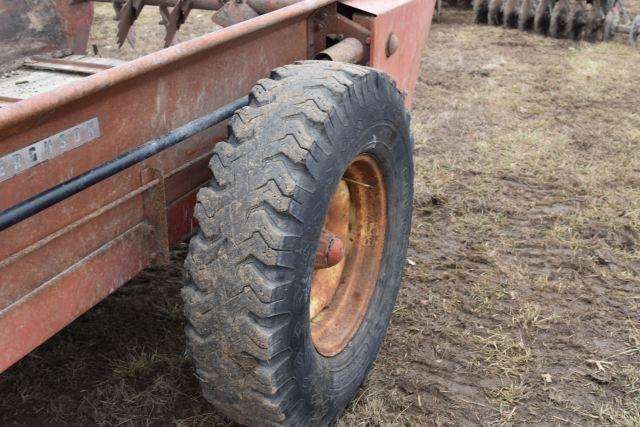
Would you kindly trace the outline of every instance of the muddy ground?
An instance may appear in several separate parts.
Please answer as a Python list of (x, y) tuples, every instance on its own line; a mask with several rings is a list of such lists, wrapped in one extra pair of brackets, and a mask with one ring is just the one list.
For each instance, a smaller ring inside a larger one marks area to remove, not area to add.
[[(440, 24), (435, 24), (424, 56), (413, 116), (417, 173), (413, 232), (404, 283), (386, 340), (375, 367), (358, 396), (339, 421), (338, 425), (640, 425), (640, 74), (640, 52), (627, 47), (622, 38), (613, 43), (590, 44), (548, 39), (512, 30), (470, 26), (470, 12), (445, 10)], [(179, 292), (185, 248), (173, 252), (173, 264), (166, 270), (146, 271), (0, 377), (0, 425), (195, 425), (228, 424), (201, 397), (185, 351)], [(116, 50), (101, 34), (114, 25), (104, 12), (97, 17), (104, 21), (94, 36), (103, 55)], [(142, 42), (139, 29), (137, 50), (127, 46), (121, 55), (129, 58), (156, 46)], [(640, 2), (630, 3), (633, 12), (640, 12)], [(156, 17), (145, 18), (154, 29)]]

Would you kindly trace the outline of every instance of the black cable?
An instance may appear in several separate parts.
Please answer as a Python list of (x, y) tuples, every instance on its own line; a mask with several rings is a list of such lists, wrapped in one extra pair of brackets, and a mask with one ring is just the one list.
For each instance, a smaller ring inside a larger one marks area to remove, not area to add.
[(100, 182), (184, 140), (231, 117), (236, 110), (248, 105), (248, 97), (244, 97), (223, 106), (209, 114), (201, 117), (131, 150), (78, 176), (56, 186), (7, 209), (0, 213), (0, 232), (34, 215), (51, 206), (76, 194), (95, 184)]

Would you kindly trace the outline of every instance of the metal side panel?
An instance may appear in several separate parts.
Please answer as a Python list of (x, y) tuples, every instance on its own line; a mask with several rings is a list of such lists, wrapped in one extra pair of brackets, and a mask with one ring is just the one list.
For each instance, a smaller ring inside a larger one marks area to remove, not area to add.
[[(421, 57), (428, 38), (435, 6), (435, 0), (408, 0), (390, 1), (368, 0), (340, 0), (341, 3), (363, 12), (370, 16), (368, 25), (371, 30), (371, 50), (370, 65), (387, 73), (395, 79), (399, 89), (407, 92), (406, 105), (410, 106), (412, 101), (416, 83), (419, 73)], [(392, 36), (397, 44), (397, 50), (388, 56), (388, 47), (391, 42)]]
[[(0, 157), (21, 162), (11, 166), (16, 173), (0, 182), (0, 211), (86, 171), (248, 93), (258, 79), (268, 76), (273, 68), (307, 58), (309, 33), (308, 18), (315, 10), (333, 2), (329, 0), (305, 0), (299, 3), (83, 78), (0, 109)], [(194, 228), (192, 213), (196, 189), (208, 180), (207, 162), (215, 143), (226, 137), (226, 124), (220, 124), (75, 195), (0, 233), (0, 373), (138, 272), (166, 254), (169, 242), (174, 242)], [(146, 230), (128, 235), (126, 249), (106, 249), (121, 247), (117, 236), (127, 229)]]

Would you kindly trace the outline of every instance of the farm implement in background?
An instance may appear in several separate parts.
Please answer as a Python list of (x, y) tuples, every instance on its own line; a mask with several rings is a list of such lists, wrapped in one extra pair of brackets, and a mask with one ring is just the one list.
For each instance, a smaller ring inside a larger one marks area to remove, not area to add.
[(586, 40), (592, 42), (612, 40), (617, 33), (628, 34), (628, 41), (631, 46), (636, 46), (640, 37), (640, 15), (632, 19), (622, 0), (461, 0), (450, 0), (446, 4), (453, 7), (473, 8), (473, 19), (475, 24), (486, 24), (508, 28), (517, 28), (524, 31), (533, 31), (539, 34), (559, 38), (567, 38), (575, 40)]
[(294, 4), (300, 0), (243, 0), (239, 1), (233, 0), (72, 0), (72, 4), (78, 4), (90, 1), (112, 4), (115, 12), (115, 17), (118, 22), (117, 40), (119, 47), (123, 45), (136, 20), (145, 6), (149, 7), (156, 6), (159, 11), (160, 24), (166, 28), (165, 48), (176, 42), (175, 37), (180, 28), (186, 21), (192, 10), (201, 10), (214, 11), (212, 18), (213, 22), (223, 27), (229, 26), (276, 10)]

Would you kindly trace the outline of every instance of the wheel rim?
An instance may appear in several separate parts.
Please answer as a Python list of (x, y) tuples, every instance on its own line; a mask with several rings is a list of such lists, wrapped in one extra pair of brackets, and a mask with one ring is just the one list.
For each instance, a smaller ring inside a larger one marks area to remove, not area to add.
[(311, 323), (311, 334), (314, 345), (319, 353), (328, 357), (334, 356), (342, 351), (358, 329), (365, 315), (377, 283), (384, 248), (387, 218), (387, 196), (383, 174), (374, 156), (366, 154), (359, 156), (350, 164), (338, 185), (330, 203), (323, 230), (333, 234), (344, 243), (344, 255), (338, 264), (325, 268), (315, 268), (311, 284), (309, 316)]

